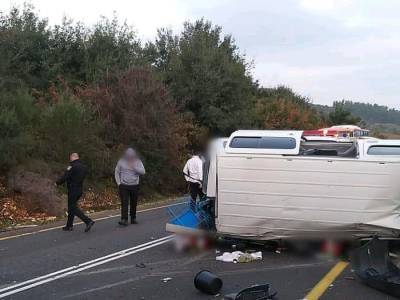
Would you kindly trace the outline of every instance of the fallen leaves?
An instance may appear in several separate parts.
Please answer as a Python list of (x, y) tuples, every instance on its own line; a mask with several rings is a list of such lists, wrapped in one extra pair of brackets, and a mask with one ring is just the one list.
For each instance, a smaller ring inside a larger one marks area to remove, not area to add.
[(0, 200), (0, 227), (8, 226), (12, 226), (17, 224), (42, 223), (52, 221), (56, 219), (56, 217), (48, 215), (44, 213), (38, 213), (36, 212), (30, 213), (26, 208), (19, 204), (18, 198), (5, 197)]
[[(0, 180), (0, 229), (10, 227), (33, 224), (41, 224), (53, 221), (57, 219), (56, 217), (42, 212), (37, 212), (31, 211), (36, 208), (32, 206), (24, 206), (23, 203), (29, 203), (22, 198), (22, 196), (17, 194), (16, 195), (7, 190), (4, 184), (4, 180)], [(117, 194), (114, 189), (106, 189), (101, 192), (99, 192), (89, 188), (84, 194), (78, 205), (85, 211), (90, 213), (101, 210), (117, 208), (120, 202)]]
[(100, 193), (89, 188), (84, 194), (79, 204), (84, 211), (91, 212), (102, 210), (115, 208), (119, 206), (120, 201), (119, 200), (118, 195), (114, 189), (106, 189)]

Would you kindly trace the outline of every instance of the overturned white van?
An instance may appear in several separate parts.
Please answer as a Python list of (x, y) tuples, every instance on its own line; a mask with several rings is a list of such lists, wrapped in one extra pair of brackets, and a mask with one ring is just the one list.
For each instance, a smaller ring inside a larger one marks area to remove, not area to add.
[(373, 236), (398, 237), (400, 233), (400, 140), (381, 140), (370, 138), (341, 141), (307, 139), (301, 131), (269, 131), (241, 130), (234, 132), (228, 139), (218, 139), (212, 143), (205, 166), (203, 183), (206, 196), (214, 202), (215, 229), (219, 234), (241, 238), (261, 240), (306, 237), (324, 237), (328, 234), (351, 238)]

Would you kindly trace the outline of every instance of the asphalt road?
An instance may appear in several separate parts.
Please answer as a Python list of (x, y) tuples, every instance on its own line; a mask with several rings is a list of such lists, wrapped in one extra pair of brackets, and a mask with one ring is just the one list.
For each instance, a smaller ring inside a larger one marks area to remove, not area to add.
[[(322, 259), (301, 258), (289, 252), (277, 253), (270, 251), (264, 251), (262, 261), (245, 264), (232, 264), (215, 261), (215, 250), (193, 253), (178, 253), (174, 250), (173, 243), (165, 231), (165, 224), (168, 218), (165, 208), (156, 208), (139, 213), (138, 218), (139, 224), (121, 228), (117, 225), (118, 217), (104, 215), (102, 220), (97, 221), (91, 232), (85, 235), (83, 225), (76, 225), (74, 232), (64, 232), (57, 228), (36, 228), (28, 231), (0, 234), (0, 298), (12, 299), (222, 299), (223, 294), (230, 293), (255, 284), (268, 283), (278, 292), (279, 299), (301, 299), (329, 272), (336, 262)], [(333, 283), (323, 295), (321, 299), (394, 299), (363, 285), (355, 279), (349, 266)], [(204, 268), (218, 274), (223, 280), (224, 284), (220, 297), (208, 296), (200, 293), (193, 287), (193, 279), (196, 273)], [(9, 239), (3, 238), (21, 234), (22, 236)], [(163, 282), (168, 276), (171, 280)], [(39, 230), (43, 232), (30, 234)]]

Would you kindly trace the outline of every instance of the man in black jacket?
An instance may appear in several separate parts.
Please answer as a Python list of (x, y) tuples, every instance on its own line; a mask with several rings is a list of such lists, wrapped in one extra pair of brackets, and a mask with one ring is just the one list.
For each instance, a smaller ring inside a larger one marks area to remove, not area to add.
[(67, 169), (63, 176), (56, 182), (57, 185), (61, 185), (67, 182), (68, 196), (68, 218), (66, 226), (62, 228), (65, 231), (72, 231), (74, 218), (76, 216), (80, 218), (86, 225), (85, 232), (88, 232), (94, 224), (95, 222), (86, 216), (78, 207), (78, 201), (82, 195), (83, 189), (83, 182), (85, 178), (87, 173), (87, 169), (85, 165), (80, 161), (78, 153), (72, 153), (70, 156), (70, 164)]

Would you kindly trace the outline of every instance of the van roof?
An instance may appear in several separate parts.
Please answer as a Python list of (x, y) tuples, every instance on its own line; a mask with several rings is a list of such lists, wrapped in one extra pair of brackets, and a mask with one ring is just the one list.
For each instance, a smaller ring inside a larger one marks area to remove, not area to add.
[(280, 136), (284, 137), (294, 135), (292, 136), (297, 136), (303, 132), (304, 131), (296, 130), (238, 130), (234, 132), (233, 132), (230, 137), (239, 136), (244, 136), (248, 137), (253, 136)]
[[(303, 131), (293, 130), (239, 130), (232, 133), (226, 145), (225, 150), (226, 153), (239, 154), (249, 153), (258, 154), (267, 154), (290, 155), (297, 155), (299, 152), (301, 138)], [(243, 140), (243, 138), (247, 140), (256, 139), (257, 141), (250, 142), (250, 143), (242, 141), (240, 146), (238, 145), (233, 146), (232, 143), (237, 140)], [(261, 141), (267, 141), (268, 138), (274, 139), (268, 142), (273, 144), (270, 146), (260, 146), (258, 139)], [(282, 140), (287, 140), (282, 143), (284, 144), (279, 144)]]

